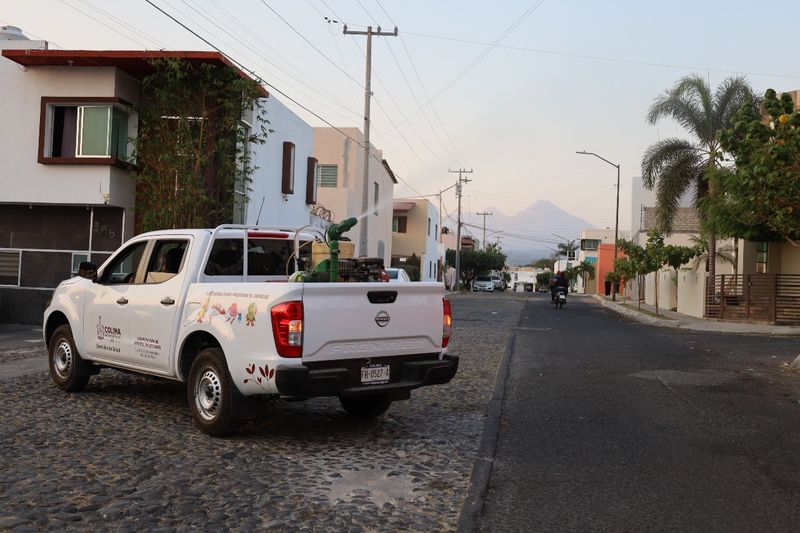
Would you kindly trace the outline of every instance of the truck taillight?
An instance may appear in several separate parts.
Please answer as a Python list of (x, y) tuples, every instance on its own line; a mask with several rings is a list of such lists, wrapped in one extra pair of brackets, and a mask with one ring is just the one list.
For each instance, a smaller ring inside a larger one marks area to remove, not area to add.
[(302, 353), (303, 325), (303, 305), (301, 301), (292, 301), (278, 304), (272, 307), (271, 312), (271, 317), (274, 337), (278, 354), (283, 357), (301, 357)]
[(450, 302), (445, 298), (443, 298), (443, 321), (442, 344), (442, 348), (446, 348), (448, 344), (451, 335), (452, 323), (452, 318)]

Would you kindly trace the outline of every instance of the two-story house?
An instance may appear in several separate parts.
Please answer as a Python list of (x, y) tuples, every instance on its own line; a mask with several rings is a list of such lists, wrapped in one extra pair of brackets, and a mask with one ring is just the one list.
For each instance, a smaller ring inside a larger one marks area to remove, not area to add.
[(439, 244), (440, 237), (439, 218), (439, 211), (427, 199), (396, 199), (393, 206), (392, 231), (392, 266), (399, 267), (410, 265), (419, 268), (421, 281), (435, 281), (439, 279), (443, 262), (442, 248)]
[[(19, 29), (5, 26), (0, 32), (0, 84), (3, 88), (0, 110), (5, 125), (0, 130), (0, 242), (0, 322), (37, 323), (55, 285), (76, 273), (79, 263), (86, 260), (100, 264), (126, 240), (135, 235), (137, 174), (132, 141), (137, 135), (142, 79), (153, 71), (152, 59), (167, 58), (234, 70), (241, 77), (248, 78), (218, 52), (51, 50), (45, 41), (29, 41)], [(257, 168), (249, 185), (241, 187), (229, 221), (282, 225), (304, 225), (316, 220), (309, 214), (314, 198), (316, 167), (311, 152), (311, 128), (260, 87), (272, 131), (265, 144), (251, 146), (252, 162)]]

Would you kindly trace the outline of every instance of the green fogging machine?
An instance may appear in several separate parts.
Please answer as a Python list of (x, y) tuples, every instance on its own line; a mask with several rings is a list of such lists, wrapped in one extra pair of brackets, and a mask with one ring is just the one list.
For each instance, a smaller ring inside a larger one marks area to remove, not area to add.
[(343, 236), (358, 223), (358, 218), (352, 217), (335, 224), (331, 224), (325, 233), (328, 257), (318, 262), (311, 271), (298, 272), (292, 276), (293, 281), (310, 282), (349, 282), (388, 281), (388, 277), (385, 272), (382, 258), (365, 258), (339, 257), (342, 253), (340, 242), (350, 242), (350, 239)]

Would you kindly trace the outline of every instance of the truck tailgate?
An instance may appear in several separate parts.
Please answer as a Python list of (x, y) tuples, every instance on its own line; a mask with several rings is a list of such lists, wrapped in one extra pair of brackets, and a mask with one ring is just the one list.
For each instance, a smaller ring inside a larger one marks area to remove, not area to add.
[(440, 283), (305, 283), (303, 291), (304, 325), (303, 342), (303, 360), (308, 362), (432, 353), (442, 352), (443, 288)]

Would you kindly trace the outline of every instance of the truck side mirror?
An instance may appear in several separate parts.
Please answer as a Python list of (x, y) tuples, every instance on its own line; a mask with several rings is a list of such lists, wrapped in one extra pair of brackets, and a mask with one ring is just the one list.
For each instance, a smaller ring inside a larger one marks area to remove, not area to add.
[(81, 277), (95, 281), (97, 277), (97, 265), (94, 263), (86, 261), (88, 262), (82, 262), (79, 264), (78, 275)]

